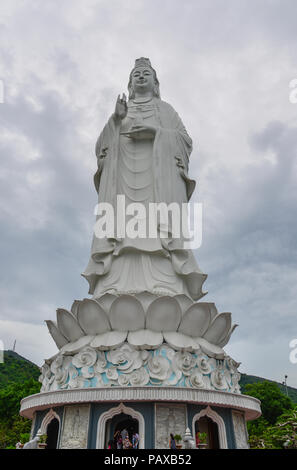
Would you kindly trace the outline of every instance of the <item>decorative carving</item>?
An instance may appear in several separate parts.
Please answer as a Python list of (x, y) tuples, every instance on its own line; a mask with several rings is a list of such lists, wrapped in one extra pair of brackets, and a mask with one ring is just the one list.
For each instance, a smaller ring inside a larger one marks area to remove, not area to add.
[(61, 440), (60, 449), (78, 449), (87, 448), (88, 427), (89, 421), (89, 413), (90, 409), (89, 405), (79, 405), (75, 406), (65, 407), (63, 422), (63, 427), (61, 436)]
[(245, 449), (249, 448), (247, 432), (245, 418), (243, 413), (236, 411), (232, 411), (232, 416), (234, 431), (236, 444), (236, 448), (239, 449)]
[(174, 434), (179, 434), (183, 437), (186, 427), (187, 429), (186, 406), (184, 405), (170, 405), (156, 404), (155, 409), (155, 449), (169, 449), (169, 441), (170, 433)]
[(212, 358), (200, 352), (194, 353), (186, 351), (177, 351), (165, 344), (154, 350), (139, 350), (127, 343), (125, 343), (118, 348), (107, 351), (99, 351), (89, 346), (85, 346), (80, 352), (73, 355), (60, 353), (54, 357), (51, 364), (49, 359), (41, 369), (40, 380), (42, 384), (42, 391), (77, 388), (86, 388), (102, 386), (110, 387), (117, 386), (146, 386), (150, 385), (157, 386), (180, 386), (184, 387), (223, 390), (240, 392), (239, 384), (240, 374), (235, 368), (235, 361), (230, 362), (231, 358), (224, 360), (219, 360)]

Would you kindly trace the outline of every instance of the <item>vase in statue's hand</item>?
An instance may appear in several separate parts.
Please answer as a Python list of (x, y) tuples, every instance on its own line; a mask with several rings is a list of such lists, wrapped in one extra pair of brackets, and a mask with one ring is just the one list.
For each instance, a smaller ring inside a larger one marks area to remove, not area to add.
[(121, 135), (125, 135), (127, 137), (137, 140), (144, 140), (149, 139), (151, 140), (155, 138), (155, 136), (157, 129), (155, 126), (148, 125), (142, 124), (133, 125), (127, 132), (121, 132)]

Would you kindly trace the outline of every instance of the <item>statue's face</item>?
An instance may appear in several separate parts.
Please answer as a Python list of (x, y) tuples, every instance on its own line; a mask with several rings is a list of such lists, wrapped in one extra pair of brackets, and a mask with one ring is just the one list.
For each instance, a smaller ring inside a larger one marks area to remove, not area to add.
[(143, 93), (145, 92), (149, 92), (153, 91), (155, 85), (155, 81), (153, 71), (148, 67), (143, 67), (138, 67), (133, 71), (131, 79), (131, 83), (134, 90), (134, 91)]

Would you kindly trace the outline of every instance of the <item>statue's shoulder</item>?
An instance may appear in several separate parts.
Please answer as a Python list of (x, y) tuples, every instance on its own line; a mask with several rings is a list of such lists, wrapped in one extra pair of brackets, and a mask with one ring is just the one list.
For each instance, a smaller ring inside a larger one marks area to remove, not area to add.
[(158, 106), (164, 111), (168, 111), (166, 112), (169, 113), (176, 114), (176, 112), (172, 105), (167, 102), (160, 99), (157, 99)]

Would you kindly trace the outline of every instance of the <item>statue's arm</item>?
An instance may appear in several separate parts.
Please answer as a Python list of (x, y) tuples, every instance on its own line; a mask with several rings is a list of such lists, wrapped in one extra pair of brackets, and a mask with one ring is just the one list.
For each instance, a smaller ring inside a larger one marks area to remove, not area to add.
[(94, 176), (94, 181), (95, 187), (98, 193), (102, 173), (106, 160), (111, 149), (112, 143), (114, 140), (117, 132), (117, 128), (119, 124), (113, 113), (98, 138), (96, 144), (95, 148), (95, 152), (97, 159), (97, 170)]
[(180, 170), (184, 170), (187, 175), (188, 170), (189, 158), (192, 151), (192, 140), (187, 131), (180, 117), (173, 107), (167, 103), (165, 103), (171, 118), (170, 121), (170, 130), (175, 133), (176, 141), (177, 142), (176, 155), (174, 155), (177, 165)]
[(181, 119), (178, 114), (170, 104), (164, 102), (164, 110), (167, 116), (171, 116), (168, 122), (166, 118), (166, 124), (171, 123), (166, 126), (168, 132), (172, 133), (172, 137), (171, 141), (173, 145), (172, 149), (173, 153), (171, 157), (175, 159), (177, 169), (183, 179), (186, 183), (188, 199), (190, 198), (195, 188), (195, 181), (189, 178), (188, 172), (189, 160), (190, 155), (192, 151), (192, 139), (188, 134), (186, 129)]

